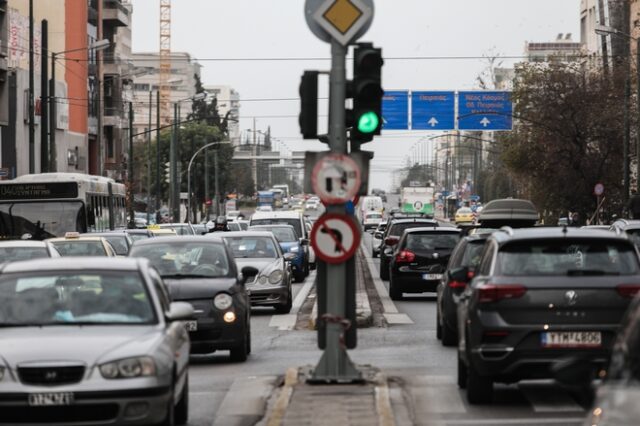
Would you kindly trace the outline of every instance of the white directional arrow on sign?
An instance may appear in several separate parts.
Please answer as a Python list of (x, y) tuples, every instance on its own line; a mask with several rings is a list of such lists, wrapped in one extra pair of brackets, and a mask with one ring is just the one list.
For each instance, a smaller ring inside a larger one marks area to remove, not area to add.
[(431, 117), (431, 119), (427, 122), (432, 126), (430, 127), (435, 127), (439, 122), (435, 117)]
[(483, 119), (479, 122), (485, 127), (487, 127), (491, 122), (487, 117), (483, 117)]

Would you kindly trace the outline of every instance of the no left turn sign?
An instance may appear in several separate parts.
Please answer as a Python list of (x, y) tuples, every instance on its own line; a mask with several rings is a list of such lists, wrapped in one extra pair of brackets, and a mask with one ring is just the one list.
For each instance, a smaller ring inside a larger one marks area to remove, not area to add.
[(351, 258), (355, 253), (360, 243), (360, 233), (354, 221), (351, 216), (331, 213), (322, 215), (315, 223), (311, 233), (311, 244), (317, 256), (322, 260), (328, 263), (333, 264), (341, 263)]

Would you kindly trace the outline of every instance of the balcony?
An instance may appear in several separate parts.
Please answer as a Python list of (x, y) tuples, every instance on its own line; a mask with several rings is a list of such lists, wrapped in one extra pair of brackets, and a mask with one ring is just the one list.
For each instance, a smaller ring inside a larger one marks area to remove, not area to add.
[(114, 27), (129, 26), (130, 22), (129, 10), (118, 0), (104, 0), (103, 7), (103, 22), (105, 25)]

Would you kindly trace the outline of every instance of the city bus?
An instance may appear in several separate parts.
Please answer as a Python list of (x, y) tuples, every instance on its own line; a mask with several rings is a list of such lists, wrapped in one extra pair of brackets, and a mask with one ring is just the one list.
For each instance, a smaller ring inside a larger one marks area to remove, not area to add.
[(282, 191), (282, 201), (284, 205), (288, 205), (291, 195), (289, 190), (289, 186), (286, 184), (279, 184), (273, 186), (273, 189), (278, 189)]
[(45, 173), (24, 175), (11, 180), (0, 181), (0, 239), (11, 239), (28, 238), (40, 240), (48, 238), (64, 236), (68, 231), (86, 232), (112, 230), (126, 227), (125, 186), (109, 178), (76, 173)]

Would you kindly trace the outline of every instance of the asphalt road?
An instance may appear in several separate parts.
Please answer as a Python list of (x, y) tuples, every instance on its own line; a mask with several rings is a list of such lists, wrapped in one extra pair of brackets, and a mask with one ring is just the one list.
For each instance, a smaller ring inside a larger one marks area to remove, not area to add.
[[(549, 382), (533, 382), (516, 385), (497, 385), (494, 404), (479, 407), (467, 405), (464, 393), (456, 386), (456, 348), (444, 348), (435, 337), (435, 294), (410, 295), (395, 304), (398, 311), (407, 315), (412, 323), (379, 328), (359, 329), (358, 334), (358, 347), (348, 353), (355, 363), (372, 365), (381, 368), (393, 381), (395, 387), (405, 387), (404, 398), (399, 391), (393, 403), (400, 401), (407, 406), (411, 406), (415, 415), (415, 424), (468, 425), (576, 425), (581, 423), (587, 413), (568, 392)], [(284, 319), (267, 309), (255, 309), (252, 314), (252, 353), (246, 363), (231, 363), (225, 351), (210, 356), (194, 357), (190, 369), (191, 426), (214, 424), (224, 397), (236, 380), (283, 375), (288, 367), (317, 364), (321, 354), (317, 347), (316, 333), (310, 330), (296, 330), (276, 326)], [(294, 294), (298, 294), (305, 284), (314, 281), (313, 271), (305, 282), (294, 284)], [(365, 254), (370, 257), (370, 234), (364, 234)], [(371, 262), (377, 278), (378, 260), (374, 258)], [(398, 203), (391, 195), (388, 203)]]

